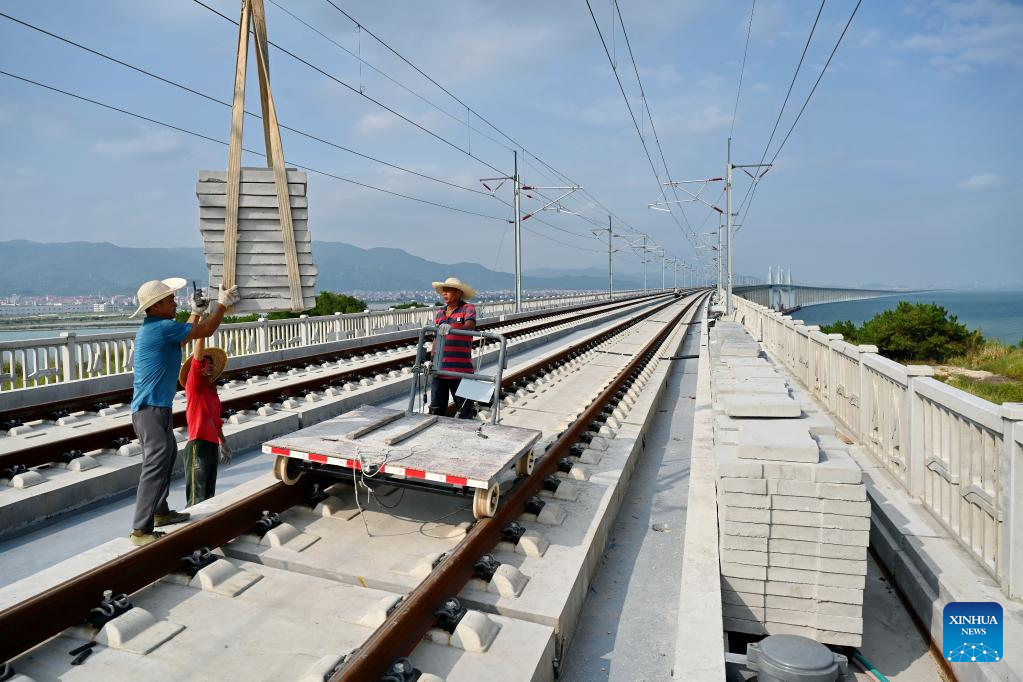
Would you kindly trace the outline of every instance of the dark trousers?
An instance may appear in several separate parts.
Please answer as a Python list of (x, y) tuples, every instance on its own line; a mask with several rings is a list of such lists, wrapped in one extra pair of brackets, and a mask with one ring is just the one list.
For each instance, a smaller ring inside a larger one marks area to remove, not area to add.
[(186, 490), (186, 500), (189, 507), (214, 496), (219, 462), (219, 444), (203, 440), (193, 440), (188, 443), (183, 456)]
[(173, 432), (171, 408), (144, 406), (132, 414), (132, 423), (141, 445), (143, 458), (133, 522), (133, 529), (148, 533), (154, 530), (154, 514), (164, 514), (169, 512), (167, 501), (171, 479), (177, 448), (177, 442)]
[(476, 409), (474, 401), (459, 397), (454, 395), (461, 380), (439, 377), (433, 377), (431, 387), (431, 397), (430, 414), (446, 416), (450, 397), (454, 400), (456, 409), (456, 418), (471, 419), (475, 416)]

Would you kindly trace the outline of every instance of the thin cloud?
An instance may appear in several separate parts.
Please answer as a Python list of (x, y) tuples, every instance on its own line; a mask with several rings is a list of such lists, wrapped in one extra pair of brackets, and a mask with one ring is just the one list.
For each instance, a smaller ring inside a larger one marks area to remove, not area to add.
[(937, 2), (924, 7), (922, 20), (927, 30), (907, 36), (897, 43), (899, 48), (928, 55), (931, 66), (956, 73), (969, 74), (980, 68), (998, 66), (1017, 68), (1023, 66), (1023, 6), (999, 0), (974, 0), (965, 2)]
[(990, 173), (983, 173), (974, 175), (960, 182), (957, 186), (959, 189), (971, 191), (979, 191), (995, 189), (1001, 187), (1004, 183), (1004, 178), (998, 174)]
[(684, 136), (691, 135), (701, 135), (726, 130), (731, 126), (731, 111), (726, 111), (716, 105), (707, 105), (675, 109), (680, 112), (664, 117), (663, 122), (661, 117), (656, 116), (659, 131), (663, 130), (663, 134), (672, 134)]
[(134, 159), (172, 159), (181, 156), (185, 150), (185, 146), (179, 135), (170, 131), (162, 130), (142, 130), (133, 135), (102, 140), (93, 144), (91, 149), (94, 153), (107, 158), (120, 161)]

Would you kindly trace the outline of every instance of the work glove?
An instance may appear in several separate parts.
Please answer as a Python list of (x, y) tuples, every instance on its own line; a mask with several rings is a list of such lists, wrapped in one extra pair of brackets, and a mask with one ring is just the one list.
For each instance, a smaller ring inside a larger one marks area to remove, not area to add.
[(232, 460), (233, 451), (226, 441), (221, 443), (220, 448), (220, 463), (226, 465), (230, 464)]
[(206, 311), (209, 305), (209, 301), (203, 289), (196, 289), (190, 300), (192, 314), (201, 317)]
[(238, 302), (241, 298), (237, 286), (234, 286), (226, 290), (221, 289), (218, 296), (218, 303), (225, 308), (229, 308)]

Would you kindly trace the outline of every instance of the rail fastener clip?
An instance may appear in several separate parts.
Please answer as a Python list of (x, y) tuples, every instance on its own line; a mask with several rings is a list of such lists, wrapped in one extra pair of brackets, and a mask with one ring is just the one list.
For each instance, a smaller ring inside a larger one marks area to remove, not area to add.
[(98, 630), (102, 629), (105, 624), (132, 609), (133, 607), (127, 595), (123, 593), (115, 596), (111, 590), (105, 590), (103, 594), (103, 599), (99, 606), (91, 608), (86, 620)]
[(435, 610), (434, 615), (437, 620), (436, 626), (452, 635), (461, 620), (467, 613), (467, 609), (461, 605), (460, 601), (454, 597), (450, 597), (444, 601), (442, 605)]

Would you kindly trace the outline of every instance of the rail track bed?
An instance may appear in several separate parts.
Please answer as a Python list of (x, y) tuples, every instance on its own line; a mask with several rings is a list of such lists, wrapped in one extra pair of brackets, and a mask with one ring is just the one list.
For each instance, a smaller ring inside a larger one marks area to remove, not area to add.
[[(706, 298), (696, 294), (678, 303), (666, 302), (570, 348), (553, 351), (507, 376), (501, 424), (541, 430), (536, 467), (527, 478), (509, 470), (501, 481), (502, 500), (495, 516), (475, 522), (466, 498), (395, 487), (361, 474), (351, 480), (321, 479), (312, 465), (296, 486), (283, 485), (268, 474), (192, 507), (193, 519), (147, 547), (133, 548), (126, 539), (118, 539), (0, 590), (0, 655), (24, 679), (251, 679), (354, 680), (416, 678), (399, 674), (407, 655), (424, 680), (551, 680), (573, 630), (665, 382), (667, 370)], [(105, 590), (129, 594), (130, 610), (116, 600), (99, 610)], [(91, 612), (97, 625), (82, 625)]]
[[(142, 454), (131, 424), (128, 403), (112, 403), (94, 412), (78, 411), (56, 419), (30, 421), (8, 430), (0, 439), (0, 537), (27, 530), (31, 526), (133, 488), (137, 482)], [(408, 390), (415, 347), (402, 340), (401, 345), (389, 342), (318, 357), (303, 357), (288, 368), (275, 361), (269, 364), (237, 371), (221, 383), (220, 392), (225, 411), (225, 436), (236, 451), (258, 446), (266, 440), (322, 421), (360, 404), (379, 402)], [(556, 338), (597, 325), (638, 314), (666, 299), (662, 297), (536, 315), (527, 320), (487, 326), (509, 337), (509, 353), (519, 353)], [(176, 422), (184, 423), (184, 395), (179, 392), (174, 407)], [(188, 438), (183, 426), (176, 428), (180, 450), (184, 448)], [(484, 350), (484, 360), (490, 360), (496, 351)], [(36, 408), (25, 407), (26, 415)]]

